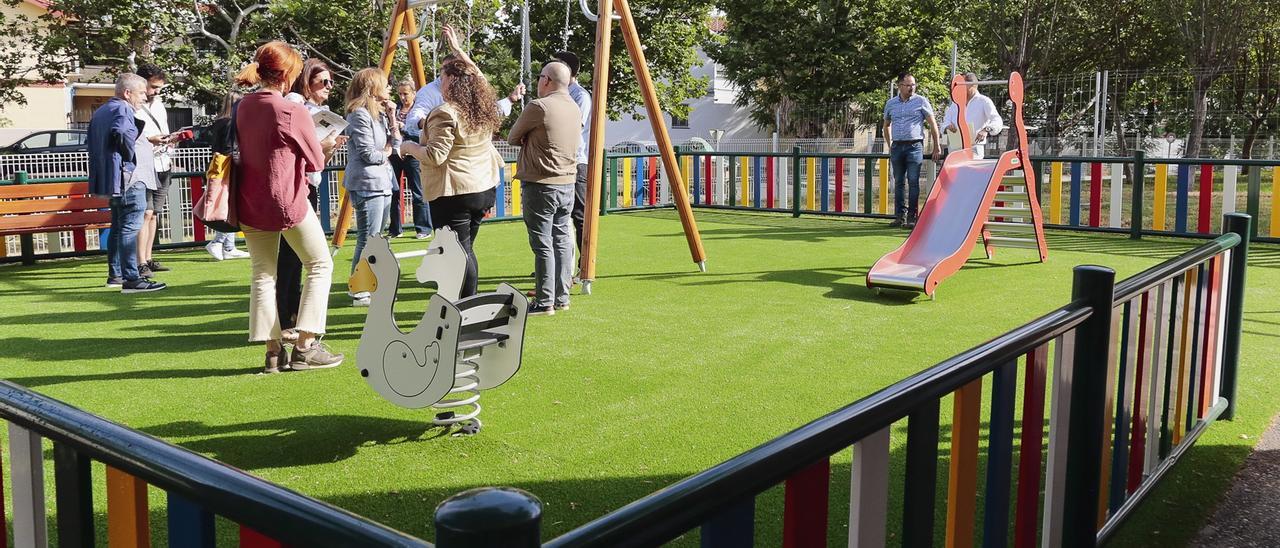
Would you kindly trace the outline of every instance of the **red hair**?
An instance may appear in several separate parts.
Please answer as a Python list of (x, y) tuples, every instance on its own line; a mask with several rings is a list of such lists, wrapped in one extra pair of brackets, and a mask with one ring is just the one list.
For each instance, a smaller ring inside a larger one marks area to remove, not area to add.
[(272, 41), (260, 47), (255, 51), (254, 60), (236, 75), (235, 80), (238, 85), (247, 87), (261, 84), (273, 86), (292, 83), (298, 76), (302, 67), (302, 58), (298, 51), (282, 41)]

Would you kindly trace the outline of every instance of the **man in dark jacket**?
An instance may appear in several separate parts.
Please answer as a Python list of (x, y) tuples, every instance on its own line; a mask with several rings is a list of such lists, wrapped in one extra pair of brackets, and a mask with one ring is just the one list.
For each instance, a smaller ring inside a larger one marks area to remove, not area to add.
[(108, 274), (107, 287), (122, 287), (122, 294), (156, 291), (165, 288), (165, 284), (150, 281), (140, 276), (137, 255), (137, 238), (146, 206), (147, 186), (155, 186), (154, 164), (149, 143), (143, 140), (146, 150), (138, 151), (141, 123), (134, 114), (145, 99), (146, 80), (135, 74), (126, 73), (117, 78), (114, 97), (94, 112), (88, 130), (89, 182), (90, 193), (109, 197), (112, 219), (108, 245)]

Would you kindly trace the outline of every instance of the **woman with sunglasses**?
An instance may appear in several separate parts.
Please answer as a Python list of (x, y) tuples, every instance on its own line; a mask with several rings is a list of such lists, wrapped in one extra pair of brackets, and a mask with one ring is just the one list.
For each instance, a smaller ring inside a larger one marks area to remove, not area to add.
[[(287, 342), (294, 342), (298, 335), (296, 324), (302, 293), (302, 262), (292, 248), (282, 239), (280, 245), (277, 269), (277, 285), (276, 302), (282, 329), (282, 337)], [(303, 104), (312, 115), (321, 110), (330, 110), (326, 104), (334, 85), (329, 68), (323, 61), (314, 58), (304, 61), (299, 77), (292, 83), (291, 90), (284, 98), (292, 102)], [(321, 181), (321, 172), (306, 173), (309, 188), (308, 200), (313, 210), (318, 213), (318, 187)], [(345, 137), (335, 136), (329, 138), (326, 143), (332, 140), (333, 144), (325, 148), (328, 152), (325, 158), (326, 165), (337, 145), (345, 141)]]

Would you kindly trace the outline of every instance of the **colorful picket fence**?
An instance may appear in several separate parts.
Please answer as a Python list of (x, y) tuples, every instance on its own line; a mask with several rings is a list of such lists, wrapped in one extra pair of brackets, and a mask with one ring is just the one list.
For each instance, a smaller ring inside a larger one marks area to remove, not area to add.
[[(59, 546), (95, 546), (95, 508), (93, 497), (95, 482), (105, 483), (107, 545), (114, 547), (151, 547), (152, 509), (148, 496), (148, 485), (164, 490), (166, 499), (162, 514), (167, 523), (168, 546), (198, 548), (215, 546), (215, 519), (227, 519), (237, 524), (240, 546), (248, 548), (281, 548), (285, 546), (426, 546), (430, 544), (252, 476), (237, 469), (80, 410), (6, 381), (0, 381), (0, 417), (8, 422), (9, 462), (9, 483), (0, 487), (9, 494), (13, 546), (40, 547), (49, 545), (47, 510), (45, 440), (52, 441), (53, 500), (56, 511), (55, 524)], [(92, 461), (105, 463), (104, 477), (94, 477)], [(0, 519), (0, 545), (5, 539), (4, 521)], [(0, 516), (6, 498), (0, 495)]]
[[(1091, 547), (1107, 539), (1214, 420), (1232, 416), (1250, 225), (1247, 215), (1228, 214), (1226, 234), (1116, 285), (1114, 272), (1103, 267), (1077, 266), (1072, 303), (731, 459), (685, 479), (546, 543), (550, 547), (659, 545), (695, 530), (705, 547), (747, 547), (757, 543), (757, 520), (780, 522), (780, 538), (763, 539), (766, 545), (821, 548), (838, 539), (829, 539), (832, 498), (848, 492), (847, 546), (884, 546), (892, 535), (907, 547), (946, 546)], [(905, 468), (901, 489), (890, 489), (893, 434), (905, 420)], [(831, 456), (852, 450), (849, 485), (833, 484)], [(781, 484), (784, 492), (782, 512), (757, 512), (758, 495)], [(510, 538), (536, 538), (537, 520), (531, 519)], [(940, 408), (950, 399), (951, 424), (940, 423)], [(940, 501), (937, 477), (945, 467), (946, 499)], [(942, 465), (939, 441), (948, 436), (948, 463)], [(945, 506), (945, 519), (935, 524), (935, 507)], [(894, 531), (889, 508), (902, 508)], [(983, 414), (982, 398), (991, 398), (988, 412)], [(986, 440), (985, 463), (979, 447)], [(462, 498), (486, 494), (480, 489)]]

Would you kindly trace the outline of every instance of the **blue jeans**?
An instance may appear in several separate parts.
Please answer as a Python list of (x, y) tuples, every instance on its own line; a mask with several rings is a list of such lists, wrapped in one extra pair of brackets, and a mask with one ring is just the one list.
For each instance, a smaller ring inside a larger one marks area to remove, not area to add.
[(521, 181), (523, 216), (528, 232), (529, 241), (534, 257), (536, 293), (533, 304), (538, 307), (563, 306), (568, 304), (574, 256), (571, 216), (575, 201), (573, 184), (542, 184), (534, 182)]
[(214, 236), (210, 243), (220, 244), (226, 253), (235, 249), (235, 245), (236, 235), (233, 233), (227, 233), (214, 231)]
[[(919, 179), (920, 169), (923, 162), (923, 142), (907, 144), (893, 144), (890, 150), (890, 161), (894, 181), (895, 203), (895, 217), (900, 220), (915, 219), (917, 215), (920, 190)], [(910, 209), (907, 209), (908, 189), (909, 188)]]
[(351, 269), (352, 274), (360, 259), (366, 241), (372, 234), (379, 233), (384, 224), (390, 203), (391, 195), (357, 191), (349, 192), (351, 197), (357, 225), (357, 239)]
[(391, 155), (390, 160), (397, 183), (393, 192), (391, 203), (390, 227), (389, 232), (394, 235), (401, 232), (400, 220), (402, 216), (401, 212), (403, 200), (398, 182), (403, 174), (407, 188), (411, 195), (413, 219), (413, 224), (418, 234), (431, 234), (432, 228), (430, 210), (423, 198), (419, 160), (411, 156), (399, 156)]
[(125, 191), (119, 196), (111, 198), (109, 203), (111, 212), (111, 226), (108, 242), (108, 279), (122, 279), (127, 282), (140, 279), (137, 252), (137, 241), (147, 203), (147, 190), (144, 185), (138, 184)]

